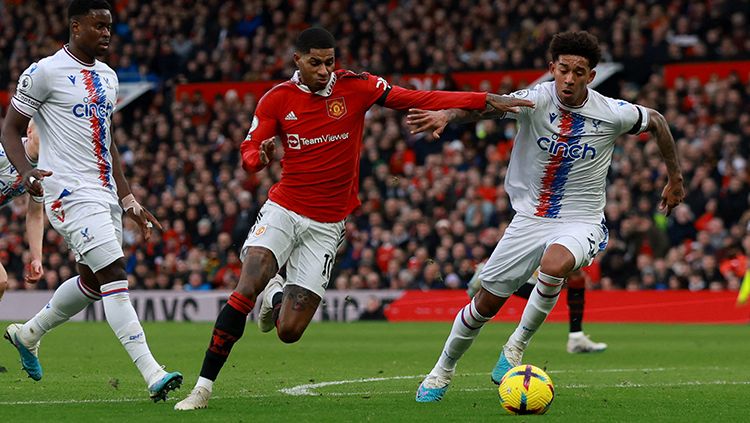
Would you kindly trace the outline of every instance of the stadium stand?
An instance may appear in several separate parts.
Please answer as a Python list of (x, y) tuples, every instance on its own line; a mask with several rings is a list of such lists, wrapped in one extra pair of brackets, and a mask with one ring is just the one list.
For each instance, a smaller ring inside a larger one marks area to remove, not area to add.
[[(190, 290), (233, 287), (238, 278), (237, 251), (281, 169), (277, 161), (260, 174), (248, 175), (238, 166), (238, 152), (258, 99), (230, 91), (219, 98), (175, 97), (176, 84), (201, 82), (266, 81), (289, 78), (293, 68), (289, 53), (295, 34), (309, 24), (325, 25), (339, 39), (338, 66), (385, 75), (546, 68), (545, 49), (552, 35), (563, 29), (586, 29), (601, 38), (607, 61), (623, 63), (624, 69), (602, 88), (603, 93), (662, 110), (677, 142), (688, 189), (687, 201), (667, 219), (654, 210), (665, 178), (655, 145), (636, 135), (619, 139), (609, 178), (607, 215), (610, 245), (587, 272), (592, 286), (604, 289), (655, 289), (736, 290), (747, 266), (750, 245), (750, 74), (732, 74), (703, 83), (695, 78), (666, 79), (661, 66), (670, 63), (750, 60), (750, 37), (747, 32), (750, 1), (557, 1), (545, 6), (517, 0), (491, 2), (436, 0), (423, 2), (373, 1), (175, 1), (164, 3), (129, 0), (116, 2), (111, 54), (104, 60), (115, 68), (121, 80), (156, 82), (158, 87), (114, 115), (115, 134), (136, 196), (161, 220), (165, 230), (146, 244), (135, 242), (140, 235), (133, 223), (125, 219), (125, 243), (132, 288)], [(400, 113), (374, 107), (369, 115), (364, 139), (360, 193), (364, 205), (348, 222), (347, 242), (338, 259), (332, 285), (336, 289), (463, 289), (476, 264), (488, 256), (513, 214), (502, 186), (515, 129), (511, 121), (485, 121), (474, 125), (450, 126), (440, 141), (432, 142), (427, 135), (410, 135)], [(67, 35), (63, 1), (10, 1), (0, 2), (0, 107), (3, 114), (20, 73), (32, 62), (57, 50)], [(0, 211), (0, 259), (8, 270), (11, 289), (53, 289), (74, 272), (72, 255), (56, 232), (48, 227), (44, 241), (46, 277), (36, 286), (23, 286), (23, 268), (28, 261), (23, 240), (25, 205), (19, 202)], [(522, 87), (504, 84), (501, 93)]]

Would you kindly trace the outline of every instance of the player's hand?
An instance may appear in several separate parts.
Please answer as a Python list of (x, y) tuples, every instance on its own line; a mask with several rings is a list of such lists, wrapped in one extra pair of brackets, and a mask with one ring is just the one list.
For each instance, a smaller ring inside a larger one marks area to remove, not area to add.
[(145, 240), (148, 241), (151, 236), (153, 228), (155, 227), (161, 231), (163, 231), (163, 227), (155, 217), (145, 208), (141, 208), (139, 214), (135, 214), (135, 208), (129, 208), (126, 212), (130, 218), (134, 220), (139, 226), (143, 235)]
[(260, 152), (260, 160), (263, 166), (268, 164), (273, 157), (275, 150), (275, 144), (274, 137), (261, 141)]
[(415, 134), (421, 132), (432, 131), (433, 138), (438, 139), (444, 130), (449, 121), (446, 111), (442, 110), (436, 111), (430, 111), (418, 109), (409, 109), (407, 117), (407, 124), (413, 127), (410, 134)]
[(33, 196), (40, 197), (43, 195), (43, 188), (41, 182), (44, 178), (53, 174), (51, 171), (35, 168), (24, 173), (23, 178), (24, 186), (26, 190), (29, 194)]
[(521, 99), (512, 96), (487, 93), (487, 104), (498, 112), (503, 113), (520, 113), (520, 107), (529, 107), (533, 109), (534, 105), (533, 101)]
[(40, 259), (35, 259), (27, 266), (26, 273), (24, 276), (24, 283), (34, 284), (38, 282), (42, 277), (44, 272), (42, 263)]
[(670, 178), (667, 183), (662, 192), (659, 210), (669, 216), (675, 207), (684, 200), (685, 194), (685, 190), (682, 179), (677, 180), (673, 180)]

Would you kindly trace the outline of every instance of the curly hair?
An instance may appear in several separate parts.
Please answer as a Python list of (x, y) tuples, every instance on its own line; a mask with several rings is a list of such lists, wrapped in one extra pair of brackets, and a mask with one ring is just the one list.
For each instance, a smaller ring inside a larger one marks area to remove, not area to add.
[(585, 31), (569, 31), (567, 32), (559, 33), (554, 36), (550, 44), (549, 51), (552, 61), (557, 61), (560, 55), (572, 55), (584, 57), (588, 60), (591, 69), (595, 68), (601, 58), (601, 50), (599, 46), (598, 39), (593, 35)]

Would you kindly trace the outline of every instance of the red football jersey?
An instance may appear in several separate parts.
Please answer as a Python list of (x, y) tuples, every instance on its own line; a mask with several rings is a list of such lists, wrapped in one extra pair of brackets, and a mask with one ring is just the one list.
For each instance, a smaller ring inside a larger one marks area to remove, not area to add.
[(479, 110), (485, 109), (486, 93), (427, 91), (417, 91), (389, 85), (384, 79), (367, 73), (358, 74), (347, 70), (336, 70), (325, 88), (313, 93), (295, 77), (274, 87), (263, 96), (258, 103), (249, 133), (241, 146), (243, 168), (250, 172), (256, 172), (264, 168), (260, 161), (260, 142), (274, 136), (280, 136), (284, 150), (281, 180), (269, 190), (269, 199), (294, 212), (320, 222), (340, 222), (359, 205), (358, 192), (360, 153), (365, 113), (375, 103), (395, 109), (419, 108), (429, 110), (456, 108)]

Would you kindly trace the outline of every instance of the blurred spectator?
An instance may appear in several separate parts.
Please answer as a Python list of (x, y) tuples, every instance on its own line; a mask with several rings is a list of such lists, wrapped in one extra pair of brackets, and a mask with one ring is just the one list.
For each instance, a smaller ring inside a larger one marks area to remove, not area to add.
[[(750, 39), (746, 32), (750, 1), (652, 2), (597, 0), (586, 2), (436, 2), (427, 8), (423, 2), (258, 2), (181, 0), (175, 5), (132, 0), (116, 2), (111, 52), (105, 61), (114, 65), (122, 81), (158, 81), (158, 88), (114, 115), (115, 136), (133, 192), (160, 220), (166, 229), (146, 243), (137, 243), (140, 233), (127, 218), (122, 236), (131, 280), (137, 289), (231, 289), (237, 282), (237, 254), (271, 186), (280, 176), (281, 148), (272, 167), (249, 176), (238, 165), (239, 145), (247, 133), (258, 98), (231, 92), (211, 100), (201, 95), (175, 99), (174, 84), (189, 82), (287, 79), (294, 67), (287, 52), (297, 32), (314, 22), (326, 25), (341, 42), (337, 54), (340, 68), (360, 65), (380, 74), (546, 68), (546, 48), (552, 35), (564, 28), (589, 30), (601, 39), (606, 59), (623, 63), (626, 69), (601, 88), (605, 94), (663, 110), (677, 143), (688, 188), (688, 200), (667, 218), (654, 210), (666, 178), (655, 144), (642, 136), (623, 136), (617, 141), (608, 180), (606, 217), (611, 242), (591, 273), (593, 287), (612, 289), (736, 289), (747, 264), (750, 212), (750, 85), (738, 74), (705, 82), (683, 77), (667, 88), (659, 66), (669, 62), (750, 59)], [(502, 186), (516, 129), (511, 121), (480, 122), (475, 125), (449, 125), (440, 141), (423, 134), (411, 135), (399, 112), (373, 107), (368, 114), (362, 146), (360, 193), (364, 205), (347, 221), (347, 237), (336, 263), (330, 289), (464, 289), (477, 263), (488, 257), (513, 214)], [(53, 53), (68, 36), (64, 0), (6, 2), (0, 15), (0, 90), (13, 91), (20, 74), (32, 61)], [(22, 204), (0, 210), (0, 261), (8, 268), (10, 289), (53, 289), (73, 273), (73, 255), (56, 232), (47, 227), (44, 245), (46, 276), (36, 287), (20, 283), (28, 257), (24, 253)], [(529, 82), (500, 81), (500, 92), (509, 92)]]

